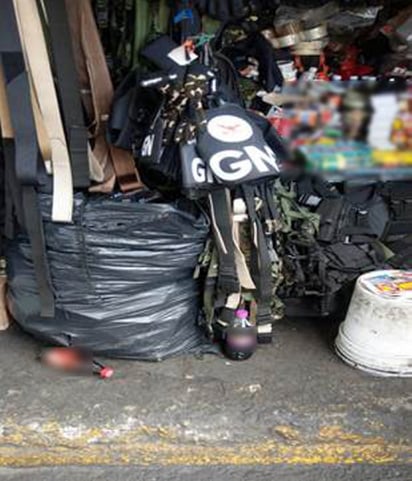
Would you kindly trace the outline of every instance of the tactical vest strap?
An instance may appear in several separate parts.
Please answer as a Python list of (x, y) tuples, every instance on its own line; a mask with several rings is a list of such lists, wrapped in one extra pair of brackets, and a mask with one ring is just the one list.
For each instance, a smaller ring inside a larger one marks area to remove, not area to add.
[(273, 286), (272, 273), (272, 264), (267, 243), (260, 220), (256, 212), (255, 202), (254, 187), (247, 185), (242, 185), (242, 189), (250, 220), (252, 233), (251, 270), (251, 274), (257, 289), (256, 298), (258, 306), (257, 319), (257, 324), (271, 324), (273, 320), (271, 310)]
[(262, 198), (264, 199), (264, 203), (267, 207), (268, 211), (268, 219), (271, 219), (273, 221), (278, 222), (280, 218), (279, 212), (276, 204), (274, 199), (273, 184), (271, 181), (266, 183), (261, 186), (262, 192)]
[(27, 186), (23, 186), (22, 190), (24, 211), (25, 219), (25, 223), (28, 235), (31, 242), (32, 256), (39, 293), (41, 312), (41, 316), (46, 317), (54, 317), (55, 308), (54, 301), (54, 297), (47, 258), (43, 228), (43, 223), (40, 211), (38, 196), (36, 191), (33, 187)]
[(225, 308), (222, 308), (219, 314), (219, 321), (222, 323), (229, 325), (232, 323), (235, 318), (235, 309), (232, 309), (228, 307), (223, 307)]
[(25, 223), (23, 210), (21, 186), (20, 186), (16, 176), (15, 167), (15, 155), (14, 140), (11, 138), (3, 138), (2, 146), (5, 165), (5, 221), (4, 234), (7, 239), (13, 239), (15, 235), (17, 227), (24, 228)]
[(75, 66), (66, 9), (64, 0), (45, 0), (50, 35), (54, 62), (58, 83), (58, 87), (67, 138), (72, 166), (74, 188), (87, 188), (90, 184), (90, 179), (88, 155), (88, 132), (84, 121), (80, 95), (80, 89)]
[(231, 294), (240, 292), (240, 285), (236, 269), (232, 230), (231, 207), (230, 193), (228, 189), (223, 188), (214, 191), (209, 195), (209, 199), (212, 219), (212, 224), (216, 241), (219, 257), (218, 289), (227, 294)]
[(22, 208), (21, 192), (19, 191), (14, 160), (15, 156), (13, 139), (14, 135), (8, 105), (7, 95), (5, 85), (5, 80), (1, 61), (0, 63), (0, 123), (1, 135), (3, 140), (1, 148), (2, 150), (2, 155), (1, 159), (4, 163), (5, 195), (5, 208), (4, 231), (5, 237), (9, 239), (13, 238), (15, 229), (14, 216), (17, 216), (17, 221), (20, 226), (24, 225), (23, 213)]
[(0, 52), (8, 103), (10, 107), (10, 116), (14, 137), (16, 141), (16, 174), (19, 181), (27, 185), (37, 185), (37, 162), (38, 148), (36, 136), (36, 129), (31, 106), (29, 79), (25, 67), (24, 57), (19, 35), (16, 17), (13, 6), (13, 0), (7, 0), (2, 3), (2, 13), (0, 17)]
[[(70, 160), (55, 87), (49, 60), (48, 53), (36, 0), (14, 0), (16, 16), (19, 27), (22, 47), (24, 51), (32, 86), (35, 93), (34, 97), (38, 102), (39, 109), (37, 118), (43, 128), (42, 130), (50, 147), (51, 160), (52, 164), (53, 180), (53, 193), (52, 220), (60, 222), (68, 222), (72, 221), (73, 201), (73, 190)], [(19, 147), (17, 141), (15, 149)]]
[(117, 148), (110, 148), (106, 139), (106, 130), (113, 99), (113, 87), (105, 56), (100, 39), (90, 2), (81, 0), (65, 0), (76, 67), (80, 83), (83, 104), (92, 128), (93, 142), (93, 159), (98, 161), (104, 174), (104, 180), (102, 185), (93, 186), (93, 191), (109, 191), (113, 189), (116, 176), (120, 187), (123, 192), (134, 191), (143, 187), (137, 172), (131, 152), (121, 150)]
[(241, 249), (241, 240), (240, 225), (246, 220), (248, 220), (246, 210), (246, 205), (242, 199), (236, 198), (233, 203), (233, 241), (235, 257), (235, 262), (237, 270), (237, 273), (240, 283), (242, 289), (251, 290), (255, 290), (256, 288), (248, 268), (247, 261), (245, 256)]
[[(15, 193), (16, 205), (20, 204), (18, 197), (21, 192), (20, 222), (24, 222), (31, 244), (33, 263), (37, 282), (38, 282), (41, 307), (41, 315), (51, 318), (54, 314), (54, 299), (51, 286), (44, 241), (42, 220), (38, 203), (36, 188), (38, 184), (38, 158), (39, 150), (37, 142), (35, 121), (33, 117), (30, 94), (30, 85), (25, 67), (22, 47), (19, 36), (17, 21), (13, 6), (13, 0), (3, 0), (0, 18), (0, 60), (2, 65), (6, 87), (7, 103), (4, 95), (0, 96), (0, 100), (3, 104), (0, 110), (4, 116), (1, 121), (8, 117), (11, 121), (8, 131), (2, 133), (8, 137), (5, 142), (6, 166), (10, 167), (15, 166), (15, 178), (13, 173), (9, 172), (8, 179), (11, 184), (7, 189)], [(12, 135), (14, 136), (14, 145)]]

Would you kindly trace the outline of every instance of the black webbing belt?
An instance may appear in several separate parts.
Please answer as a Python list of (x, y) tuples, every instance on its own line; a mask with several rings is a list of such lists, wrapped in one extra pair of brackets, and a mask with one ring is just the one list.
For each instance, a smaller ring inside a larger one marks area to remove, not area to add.
[(240, 285), (236, 269), (231, 218), (230, 213), (230, 199), (228, 199), (228, 190), (224, 188), (213, 191), (210, 195), (210, 200), (213, 219), (213, 226), (219, 257), (219, 264), (218, 287), (219, 291), (228, 294), (236, 293), (240, 292)]
[(15, 169), (15, 157), (14, 140), (10, 139), (4, 138), (2, 143), (4, 160), (5, 182), (5, 215), (4, 234), (7, 239), (12, 239), (15, 235), (16, 224), (14, 219), (16, 219), (18, 226), (24, 227), (24, 216), (22, 202), (22, 194), (21, 189), (17, 180)]
[(90, 178), (88, 156), (88, 133), (84, 120), (80, 92), (80, 87), (75, 64), (70, 32), (65, 4), (65, 0), (45, 0), (54, 64), (58, 82), (58, 91), (63, 115), (66, 134), (70, 155), (74, 188), (87, 188), (90, 184)]
[[(29, 80), (25, 67), (23, 54), (12, 0), (3, 0), (1, 4), (0, 27), (0, 60), (2, 64), (6, 83), (6, 90), (10, 111), (12, 125), (14, 132), (14, 158), (5, 159), (7, 163), (14, 163), (17, 182), (21, 185), (22, 193), (22, 205), (24, 213), (24, 222), (31, 244), (33, 263), (39, 290), (39, 294), (41, 305), (41, 315), (45, 317), (54, 317), (54, 297), (50, 285), (50, 279), (44, 241), (42, 220), (39, 207), (36, 188), (38, 184), (38, 162), (39, 150), (36, 129), (32, 111)], [(13, 149), (6, 145), (5, 153), (6, 157), (13, 155)]]
[(34, 188), (23, 186), (22, 192), (25, 226), (31, 243), (32, 257), (40, 299), (41, 315), (44, 317), (54, 317), (55, 308), (54, 295), (51, 289), (51, 284), (49, 268), (45, 248), (45, 243), (42, 218), (39, 205), (38, 194)]
[(256, 232), (257, 238), (257, 246), (252, 238), (251, 263), (250, 271), (257, 290), (256, 296), (258, 305), (257, 320), (257, 324), (271, 324), (273, 320), (271, 312), (272, 294), (273, 289), (272, 270), (272, 262), (262, 225), (256, 211), (255, 203), (254, 186), (243, 185), (242, 189), (247, 208), (248, 213), (252, 228), (252, 237)]
[(269, 212), (269, 218), (273, 221), (278, 222), (280, 217), (277, 207), (274, 200), (274, 186), (273, 182), (266, 182), (262, 187), (262, 196)]

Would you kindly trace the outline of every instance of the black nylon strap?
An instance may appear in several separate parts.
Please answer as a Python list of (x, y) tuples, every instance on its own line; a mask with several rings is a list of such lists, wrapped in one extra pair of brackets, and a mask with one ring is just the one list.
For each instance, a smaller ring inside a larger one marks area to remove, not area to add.
[(50, 287), (51, 283), (47, 258), (46, 253), (42, 219), (38, 202), (38, 196), (36, 191), (33, 187), (27, 186), (23, 186), (22, 190), (23, 198), (23, 204), (26, 229), (31, 243), (32, 259), (35, 270), (36, 277), (40, 300), (41, 316), (46, 317), (54, 317), (55, 310), (54, 303), (54, 296)]
[[(240, 285), (236, 269), (231, 221), (226, 189), (222, 188), (212, 192), (210, 196), (210, 200), (214, 218), (213, 227), (217, 241), (216, 243), (219, 255), (219, 264), (218, 289), (227, 294), (238, 293), (240, 290)], [(220, 239), (225, 243), (225, 249), (219, 240)]]
[(74, 188), (87, 188), (90, 184), (90, 178), (88, 156), (88, 133), (84, 120), (80, 92), (80, 86), (77, 76), (66, 9), (64, 0), (45, 0), (45, 4), (49, 23), (49, 29), (55, 69), (58, 82), (58, 89), (70, 154)]
[(256, 213), (254, 197), (254, 187), (247, 185), (243, 185), (242, 189), (252, 227), (256, 227), (257, 239), (257, 247), (252, 242), (251, 261), (251, 274), (257, 289), (257, 293), (256, 297), (258, 306), (257, 321), (258, 324), (265, 324), (272, 323), (271, 307), (273, 286), (272, 273), (272, 263), (267, 243), (261, 223)]
[(272, 182), (268, 183), (265, 184), (264, 189), (265, 192), (264, 197), (265, 201), (267, 204), (270, 215), (270, 218), (274, 221), (280, 220), (279, 219), (279, 213), (277, 207), (275, 203), (274, 198), (275, 197), (273, 189), (274, 187)]
[(262, 184), (262, 185), (258, 187), (259, 195), (262, 200), (263, 200), (261, 209), (263, 214), (261, 217), (263, 217), (263, 221), (267, 223), (271, 221), (272, 219), (272, 214), (269, 207), (269, 203), (267, 201), (267, 189), (266, 185)]
[(3, 151), (5, 174), (5, 223), (4, 234), (7, 239), (13, 239), (15, 234), (16, 226), (15, 219), (17, 220), (17, 224), (20, 228), (24, 228), (24, 218), (21, 191), (16, 177), (15, 166), (15, 160), (14, 141), (11, 139), (3, 139), (2, 148), (3, 146)]
[(38, 149), (35, 125), (31, 107), (29, 80), (26, 72), (23, 54), (12, 0), (4, 0), (1, 5), (0, 26), (0, 56), (5, 79), (7, 95), (11, 113), (11, 119), (16, 142), (16, 174), (20, 182), (29, 185), (37, 185), (37, 155)]
[(11, 144), (12, 140), (8, 138), (5, 151), (7, 165), (15, 165), (16, 178), (14, 184), (13, 175), (9, 178), (11, 183), (10, 190), (16, 193), (21, 186), (22, 194), (22, 208), (24, 215), (23, 221), (29, 237), (32, 250), (33, 264), (38, 285), (41, 307), (41, 315), (51, 318), (54, 314), (54, 298), (50, 284), (43, 232), (42, 220), (38, 203), (36, 189), (38, 182), (38, 160), (39, 150), (37, 140), (37, 134), (31, 104), (29, 79), (25, 67), (24, 58), (17, 25), (17, 21), (14, 10), (13, 0), (3, 0), (1, 5), (0, 26), (0, 59), (2, 63), (6, 85), (6, 92), (10, 110), (11, 121), (14, 132), (14, 150)]
[(230, 309), (226, 307), (223, 307), (220, 312), (219, 315), (219, 320), (224, 322), (228, 324), (228, 325), (232, 324), (235, 318), (235, 314), (236, 310)]
[[(36, 129), (32, 113), (30, 95), (29, 84), (25, 73), (22, 73), (10, 81), (7, 86), (8, 100), (12, 111), (11, 116), (14, 133), (16, 162), (16, 174), (18, 179), (22, 184), (29, 185), (37, 185), (37, 163), (38, 149)], [(7, 73), (14, 68), (6, 62), (3, 65), (7, 80)], [(12, 59), (7, 55), (7, 62)]]

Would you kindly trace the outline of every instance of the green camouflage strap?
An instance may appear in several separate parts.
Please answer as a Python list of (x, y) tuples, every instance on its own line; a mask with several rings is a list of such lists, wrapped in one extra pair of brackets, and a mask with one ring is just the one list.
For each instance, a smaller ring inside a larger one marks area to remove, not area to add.
[[(297, 236), (303, 241), (307, 240), (309, 243), (313, 243), (320, 224), (320, 217), (316, 213), (312, 213), (309, 209), (298, 204), (296, 195), (293, 183), (290, 184), (289, 188), (278, 179), (275, 183), (275, 201), (277, 204), (281, 216), (282, 226), (281, 230), (285, 234), (291, 234)], [(295, 221), (299, 221), (299, 230), (295, 230)]]

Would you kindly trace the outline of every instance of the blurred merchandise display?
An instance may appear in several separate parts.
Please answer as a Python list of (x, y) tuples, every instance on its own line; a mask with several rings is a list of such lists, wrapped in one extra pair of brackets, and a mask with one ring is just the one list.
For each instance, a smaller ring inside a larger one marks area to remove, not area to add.
[(341, 81), (302, 83), (288, 86), (280, 93), (265, 98), (275, 104), (268, 113), (269, 120), (279, 131), (283, 137), (287, 137), (297, 150), (299, 159), (306, 161), (309, 169), (324, 172), (344, 172), (348, 174), (370, 174), (399, 177), (412, 177), (412, 86), (405, 81), (402, 88), (391, 89), (392, 77), (383, 82), (370, 79), (354, 83)]

